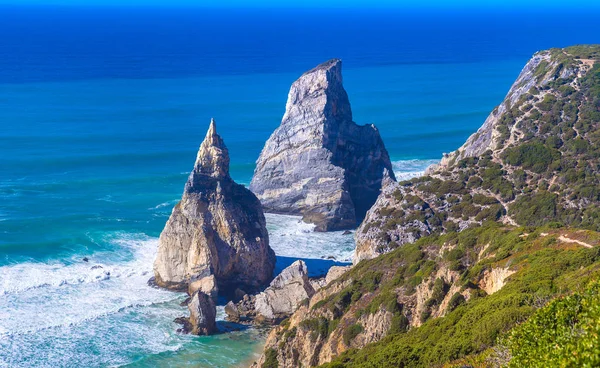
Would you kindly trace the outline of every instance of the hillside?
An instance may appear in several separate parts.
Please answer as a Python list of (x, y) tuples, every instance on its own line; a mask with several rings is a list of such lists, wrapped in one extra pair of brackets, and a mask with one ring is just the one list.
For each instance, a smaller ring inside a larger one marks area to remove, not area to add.
[(267, 342), (265, 359), (277, 359), (278, 365), (266, 364), (262, 367), (283, 367), (314, 366), (328, 362), (340, 354), (328, 367), (350, 366), (354, 367), (391, 366), (425, 367), (449, 362), (467, 355), (481, 352), (494, 346), (497, 337), (525, 319), (554, 296), (573, 290), (580, 290), (600, 275), (600, 234), (592, 231), (557, 229), (508, 228), (490, 221), (483, 226), (441, 236), (429, 236), (372, 260), (364, 261), (323, 289), (289, 319), (271, 333)]
[(355, 261), (370, 258), (427, 235), (461, 230), (488, 220), (498, 220), (511, 225), (539, 226), (551, 222), (594, 230), (600, 230), (600, 212), (598, 208), (600, 197), (600, 133), (597, 128), (600, 118), (600, 62), (600, 46), (578, 46), (539, 52), (528, 62), (502, 103), (492, 112), (483, 125), (462, 147), (444, 157), (439, 165), (429, 168), (428, 175), (406, 182), (391, 183), (385, 188), (356, 233), (357, 250)]
[[(337, 367), (524, 366), (543, 366), (554, 337), (547, 336), (536, 346), (536, 336), (550, 326), (562, 326), (562, 338), (575, 346), (582, 346), (593, 341), (594, 331), (581, 335), (567, 333), (566, 324), (595, 316), (581, 300), (591, 300), (600, 271), (600, 135), (597, 130), (600, 117), (600, 46), (577, 46), (539, 52), (528, 62), (502, 103), (493, 111), (480, 129), (459, 149), (447, 155), (424, 176), (400, 183), (388, 182), (356, 233), (357, 248), (354, 267), (321, 289), (269, 335), (263, 355), (255, 365), (265, 367)], [(598, 352), (580, 347), (580, 351), (592, 361), (599, 358)], [(560, 316), (569, 305), (576, 307), (567, 322)], [(531, 353), (536, 355), (535, 362), (521, 360)], [(550, 365), (561, 366), (559, 360), (548, 360)]]

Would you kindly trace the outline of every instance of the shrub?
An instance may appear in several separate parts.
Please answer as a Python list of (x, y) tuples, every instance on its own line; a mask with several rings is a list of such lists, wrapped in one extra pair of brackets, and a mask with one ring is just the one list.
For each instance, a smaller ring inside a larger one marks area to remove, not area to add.
[(448, 313), (452, 311), (458, 307), (460, 305), (464, 304), (466, 301), (463, 295), (458, 292), (456, 292), (451, 298), (448, 304), (447, 311)]
[(510, 212), (514, 217), (514, 218), (520, 225), (533, 226), (540, 226), (548, 222), (556, 220), (558, 218), (557, 211), (557, 195), (549, 192), (541, 192), (531, 195), (525, 195), (517, 199), (510, 207)]
[(269, 348), (265, 350), (265, 360), (262, 366), (262, 368), (278, 368), (278, 365), (277, 354), (276, 350), (272, 348)]
[(528, 321), (514, 329), (505, 341), (512, 356), (509, 367), (596, 367), (600, 366), (600, 310), (600, 283), (595, 282), (583, 293), (579, 293), (555, 300), (545, 307), (536, 312)]
[(541, 173), (547, 170), (553, 161), (560, 159), (560, 152), (541, 143), (537, 142), (533, 143), (526, 143), (506, 150), (503, 159), (506, 163), (515, 166), (519, 166), (537, 173)]
[(342, 336), (343, 340), (346, 345), (350, 345), (350, 342), (364, 330), (363, 326), (359, 324), (353, 324), (345, 329)]

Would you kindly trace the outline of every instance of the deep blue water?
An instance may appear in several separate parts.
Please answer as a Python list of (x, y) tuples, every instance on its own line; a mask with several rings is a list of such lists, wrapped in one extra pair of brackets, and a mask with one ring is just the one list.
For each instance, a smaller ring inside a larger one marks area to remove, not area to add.
[[(172, 319), (181, 314), (179, 295), (146, 287), (158, 235), (181, 191), (211, 117), (216, 118), (218, 129), (230, 150), (233, 178), (247, 184), (263, 143), (280, 122), (290, 84), (306, 69), (335, 56), (343, 59), (345, 85), (351, 99), (356, 123), (376, 123), (399, 173), (418, 172), (435, 159), (461, 145), (501, 100), (529, 57), (538, 49), (599, 42), (598, 13), (444, 13), (337, 10), (244, 10), (0, 7), (0, 366), (72, 366), (83, 359), (89, 367), (135, 363), (139, 366), (177, 366), (191, 360), (206, 366), (232, 366), (246, 360), (261, 339), (253, 332), (200, 339), (175, 334)], [(352, 249), (352, 239), (338, 234), (315, 234), (292, 218), (269, 216), (272, 246), (287, 262), (295, 257), (318, 258), (332, 254), (346, 260)], [(83, 256), (111, 271), (110, 276), (81, 262)]]

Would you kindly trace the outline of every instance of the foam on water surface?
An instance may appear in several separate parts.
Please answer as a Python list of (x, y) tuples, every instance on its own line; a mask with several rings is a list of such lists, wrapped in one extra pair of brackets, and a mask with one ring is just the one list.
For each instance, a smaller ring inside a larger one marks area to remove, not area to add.
[(398, 181), (402, 181), (411, 179), (417, 177), (422, 176), (427, 168), (432, 165), (439, 163), (439, 160), (429, 159), (411, 159), (407, 160), (400, 160), (392, 162), (394, 173)]
[[(265, 336), (254, 328), (210, 337), (197, 337), (179, 334), (174, 319), (186, 314), (185, 308), (179, 305), (186, 295), (147, 286), (147, 281), (152, 275), (152, 267), (159, 240), (142, 234), (130, 234), (118, 232), (102, 236), (87, 234), (91, 242), (110, 245), (111, 251), (96, 252), (87, 256), (88, 262), (83, 260), (83, 255), (75, 255), (67, 259), (44, 262), (28, 262), (12, 264), (0, 267), (0, 367), (81, 367), (98, 367), (128, 365), (135, 367), (164, 366), (178, 366), (191, 361), (198, 367), (235, 366), (252, 357)], [(276, 273), (298, 258), (304, 259), (312, 276), (323, 275), (331, 265), (350, 261), (354, 248), (353, 235), (341, 232), (319, 233), (313, 231), (315, 226), (301, 222), (299, 217), (266, 214), (272, 247), (278, 256)], [(229, 328), (224, 321), (223, 307), (219, 305), (217, 318), (223, 331)], [(167, 211), (174, 201), (167, 201), (155, 207)], [(231, 354), (238, 349), (239, 354)]]

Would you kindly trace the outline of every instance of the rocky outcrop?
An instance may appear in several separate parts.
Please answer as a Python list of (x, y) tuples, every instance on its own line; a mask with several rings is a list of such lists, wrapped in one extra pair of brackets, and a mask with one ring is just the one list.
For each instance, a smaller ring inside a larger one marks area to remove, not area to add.
[(537, 226), (549, 222), (600, 230), (600, 222), (595, 214), (600, 203), (596, 188), (600, 182), (600, 175), (596, 158), (600, 153), (600, 140), (597, 135), (597, 86), (600, 82), (594, 70), (598, 70), (600, 62), (599, 46), (578, 46), (562, 49), (552, 49), (536, 53), (525, 66), (500, 105), (492, 111), (479, 130), (475, 133), (457, 150), (444, 156), (439, 164), (428, 168), (425, 176), (400, 183), (388, 183), (360, 226), (355, 233), (356, 249), (354, 262), (375, 257), (427, 235), (458, 231), (490, 221), (499, 221), (507, 225)]
[(278, 321), (288, 316), (294, 312), (301, 303), (311, 297), (315, 292), (308, 278), (308, 272), (304, 261), (298, 260), (284, 270), (274, 279), (266, 290), (256, 296), (256, 302), (255, 306), (257, 315), (268, 321)]
[(214, 333), (217, 331), (216, 322), (216, 307), (211, 297), (203, 292), (197, 291), (192, 296), (188, 304), (190, 315), (189, 321), (191, 326), (191, 330), (190, 333), (197, 335), (209, 335)]
[(345, 273), (351, 269), (351, 266), (332, 266), (328, 271), (327, 276), (326, 274), (324, 285), (327, 285), (334, 281), (340, 277)]
[(216, 300), (218, 296), (218, 287), (216, 281), (215, 275), (211, 275), (201, 279), (191, 282), (188, 287), (188, 294), (193, 295), (197, 291), (199, 291), (210, 296), (214, 300)]
[(305, 73), (293, 83), (289, 92), (286, 110), (281, 123), (266, 143), (258, 160), (250, 188), (259, 198), (267, 212), (302, 215), (305, 222), (316, 224), (316, 231), (326, 231), (353, 228), (360, 222), (379, 194), (384, 172), (393, 180), (394, 176), (389, 156), (377, 129), (374, 125), (359, 126), (352, 121), (352, 114), (348, 96), (342, 85), (341, 59), (333, 59)]
[(516, 272), (507, 268), (493, 268), (484, 271), (483, 276), (480, 280), (478, 286), (483, 290), (490, 295), (498, 291), (505, 285), (507, 278)]
[(234, 182), (229, 174), (229, 156), (228, 151), (221, 137), (217, 134), (215, 122), (211, 121), (210, 127), (200, 147), (194, 167), (185, 186), (183, 197), (175, 207), (165, 227), (160, 236), (157, 257), (154, 264), (155, 281), (157, 285), (173, 289), (194, 291), (198, 289), (213, 295), (217, 286), (232, 289), (238, 286), (248, 290), (257, 289), (271, 280), (275, 262), (275, 255), (270, 247), (265, 218), (259, 201), (254, 194), (243, 186)]
[(315, 292), (315, 291), (308, 277), (308, 272), (304, 261), (298, 260), (281, 272), (264, 291), (255, 296), (246, 295), (240, 302), (236, 303), (231, 302), (226, 305), (225, 311), (230, 321), (239, 322), (248, 322), (253, 321), (260, 324), (266, 323), (269, 324), (276, 323), (287, 317), (293, 313), (303, 301), (307, 301)]

